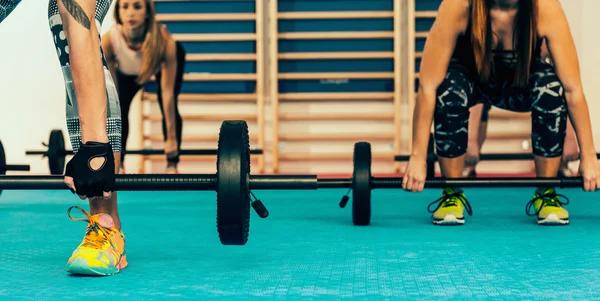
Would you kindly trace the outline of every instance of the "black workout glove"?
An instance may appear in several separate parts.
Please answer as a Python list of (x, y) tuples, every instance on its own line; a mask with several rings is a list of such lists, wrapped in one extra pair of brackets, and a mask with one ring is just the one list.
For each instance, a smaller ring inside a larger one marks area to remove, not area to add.
[[(115, 190), (115, 170), (114, 155), (110, 143), (88, 142), (85, 144), (80, 144), (79, 150), (67, 164), (65, 175), (73, 178), (76, 193), (80, 196), (93, 197), (102, 197), (104, 192), (111, 192)], [(89, 165), (92, 159), (99, 157), (106, 159), (99, 169), (95, 170)]]

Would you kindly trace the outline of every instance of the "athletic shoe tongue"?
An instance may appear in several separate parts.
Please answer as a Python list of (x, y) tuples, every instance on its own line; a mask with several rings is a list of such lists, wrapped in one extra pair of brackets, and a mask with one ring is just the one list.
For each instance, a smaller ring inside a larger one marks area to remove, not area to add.
[(114, 222), (111, 216), (105, 213), (101, 213), (101, 214), (96, 215), (98, 222), (102, 227), (106, 228), (110, 228), (114, 227)]

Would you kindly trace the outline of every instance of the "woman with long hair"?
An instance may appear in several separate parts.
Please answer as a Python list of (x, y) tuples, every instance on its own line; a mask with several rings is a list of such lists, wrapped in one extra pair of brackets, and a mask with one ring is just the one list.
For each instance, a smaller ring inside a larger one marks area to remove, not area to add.
[(102, 38), (105, 55), (108, 66), (117, 88), (121, 107), (123, 127), (121, 161), (121, 172), (125, 173), (123, 167), (127, 140), (129, 132), (129, 110), (133, 98), (145, 83), (149, 82), (154, 75), (158, 84), (157, 95), (158, 101), (163, 117), (162, 126), (165, 145), (165, 154), (167, 158), (167, 173), (177, 173), (177, 167), (182, 135), (182, 120), (177, 107), (177, 101), (182, 85), (185, 60), (185, 52), (183, 47), (173, 39), (166, 27), (157, 22), (155, 6), (152, 0), (116, 0), (114, 12), (115, 23)]
[[(403, 180), (403, 188), (408, 191), (418, 192), (423, 190), (426, 177), (426, 163), (429, 132), (433, 121), (437, 156), (444, 178), (461, 178), (468, 141), (469, 108), (478, 103), (485, 103), (507, 110), (532, 113), (532, 146), (537, 177), (556, 177), (561, 163), (568, 117), (573, 124), (580, 150), (580, 169), (584, 191), (596, 191), (600, 186), (600, 168), (596, 155), (588, 107), (582, 86), (576, 49), (565, 14), (558, 0), (443, 0), (439, 8), (438, 14), (426, 41), (422, 60), (413, 127), (413, 147)], [(566, 225), (569, 221), (568, 213), (554, 187), (537, 187), (526, 207), (528, 215), (536, 216), (538, 224)], [(471, 207), (461, 187), (445, 187), (440, 198), (429, 205), (434, 224), (464, 224), (464, 211), (472, 215)], [(541, 54), (544, 41), (553, 60), (552, 65), (544, 61)], [(503, 196), (490, 196), (486, 201), (508, 202)]]

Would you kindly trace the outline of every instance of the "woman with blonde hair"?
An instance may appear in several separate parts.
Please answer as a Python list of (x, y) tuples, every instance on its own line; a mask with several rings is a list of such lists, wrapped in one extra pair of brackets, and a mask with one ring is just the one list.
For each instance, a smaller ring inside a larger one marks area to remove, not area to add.
[[(537, 177), (557, 177), (564, 148), (567, 116), (572, 123), (580, 150), (580, 168), (584, 191), (596, 191), (600, 186), (600, 169), (595, 150), (588, 107), (583, 90), (576, 50), (565, 14), (558, 0), (444, 0), (440, 5), (436, 19), (428, 35), (422, 59), (413, 128), (413, 147), (403, 180), (403, 189), (418, 192), (423, 190), (426, 177), (426, 163), (429, 132), (433, 121), (437, 154), (443, 178), (462, 178), (468, 141), (469, 108), (480, 102), (511, 111), (532, 112), (532, 146)], [(537, 216), (537, 224), (567, 225), (570, 219), (554, 187), (538, 187), (526, 207), (527, 215)], [(464, 224), (464, 211), (472, 215), (471, 208), (461, 187), (446, 187), (439, 199), (433, 202), (437, 207), (431, 211), (434, 224)], [(501, 204), (515, 200), (490, 193), (486, 200)], [(541, 52), (545, 41), (554, 64), (544, 62)]]
[(122, 136), (121, 173), (125, 172), (123, 166), (129, 129), (129, 109), (133, 98), (143, 85), (149, 82), (154, 75), (158, 84), (157, 95), (158, 101), (163, 117), (162, 126), (165, 143), (165, 154), (167, 158), (167, 173), (177, 173), (182, 132), (182, 120), (177, 107), (177, 99), (181, 89), (185, 60), (185, 49), (175, 41), (165, 26), (157, 23), (155, 6), (152, 0), (116, 0), (114, 12), (115, 23), (102, 38), (105, 55), (108, 66), (117, 88), (121, 106), (123, 135)]

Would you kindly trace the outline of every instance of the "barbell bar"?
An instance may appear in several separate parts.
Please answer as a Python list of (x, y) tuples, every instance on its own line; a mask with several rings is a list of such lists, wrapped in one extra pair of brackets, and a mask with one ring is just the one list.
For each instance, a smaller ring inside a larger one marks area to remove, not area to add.
[[(507, 161), (511, 160), (518, 161), (522, 161), (533, 160), (534, 158), (533, 154), (529, 153), (490, 153), (486, 154), (479, 154), (479, 161)], [(426, 158), (427, 164), (427, 178), (433, 178), (435, 173), (435, 164), (438, 160), (437, 156), (434, 149), (435, 142), (433, 133), (430, 133), (427, 154)], [(411, 159), (409, 155), (398, 155), (394, 157), (394, 161), (401, 162), (407, 162)], [(597, 158), (600, 159), (600, 153), (597, 153)]]
[[(64, 136), (62, 130), (56, 129), (50, 132), (48, 143), (41, 143), (49, 149), (45, 151), (41, 150), (25, 151), (25, 155), (40, 155), (48, 158), (48, 162), (50, 174), (55, 175), (61, 175), (64, 173), (65, 163), (65, 157), (68, 155), (74, 155), (74, 150), (67, 150), (65, 146)], [(217, 155), (217, 149), (183, 149), (178, 151), (179, 155)], [(165, 152), (161, 149), (142, 149), (140, 150), (126, 150), (124, 154), (135, 155), (163, 155)], [(252, 149), (249, 154), (263, 154), (263, 151), (259, 149)]]
[[(212, 191), (217, 190), (218, 174), (128, 174), (126, 175), (115, 175), (116, 190), (121, 191)], [(316, 175), (248, 175), (248, 190), (310, 190), (340, 188), (352, 188), (354, 183), (352, 178), (320, 178)], [(583, 187), (583, 181), (580, 177), (564, 178), (530, 178), (526, 177), (508, 178), (491, 178), (457, 179), (426, 179), (425, 188), (443, 188), (449, 186), (454, 186), (478, 188), (520, 187), (552, 186), (564, 188)], [(65, 177), (56, 175), (34, 175), (10, 176), (2, 175), (0, 179), (0, 188), (6, 190), (60, 190), (67, 189), (63, 181)], [(368, 183), (369, 189), (394, 189), (402, 187), (402, 177), (395, 178), (389, 177), (373, 177)]]
[[(354, 149), (354, 159), (353, 176), (349, 178), (320, 178), (316, 175), (250, 175), (250, 153), (248, 127), (244, 120), (222, 122), (218, 141), (216, 174), (149, 175), (144, 174), (116, 175), (116, 190), (132, 191), (215, 190), (217, 197), (217, 230), (221, 243), (225, 245), (244, 245), (248, 241), (251, 206), (262, 219), (268, 216), (268, 211), (262, 202), (256, 198), (252, 190), (311, 190), (333, 188), (350, 188), (353, 193), (353, 219), (355, 225), (366, 225), (370, 224), (371, 189), (393, 189), (402, 187), (402, 177), (372, 177), (371, 172), (371, 145), (367, 142), (356, 142)], [(484, 178), (470, 179), (466, 178), (454, 179), (430, 178), (425, 181), (425, 188), (443, 188), (449, 186), (472, 187), (533, 187), (544, 186), (567, 187), (582, 187), (584, 181), (579, 177), (571, 178)], [(46, 190), (67, 189), (62, 176), (0, 176), (0, 189), (41, 189)], [(344, 207), (350, 198), (346, 194), (339, 206)]]
[[(504, 161), (513, 160), (518, 161), (533, 160), (534, 158), (533, 154), (529, 153), (491, 153), (485, 154), (479, 154), (479, 161)], [(435, 155), (434, 146), (435, 142), (433, 133), (430, 133), (429, 140), (427, 155), (427, 159), (434, 162), (438, 160), (436, 153)], [(394, 157), (394, 161), (402, 162), (406, 162), (410, 160), (410, 156), (406, 155), (398, 155)], [(597, 158), (600, 158), (600, 153), (597, 153)]]
[[(528, 153), (490, 153), (486, 154), (479, 154), (479, 161), (504, 161), (513, 160), (518, 161), (533, 160), (534, 158), (532, 154)], [(405, 155), (394, 156), (395, 161), (405, 162), (409, 160), (411, 156)], [(433, 161), (437, 161), (437, 157), (438, 156), (434, 155)], [(597, 153), (597, 158), (600, 158), (600, 153)]]
[[(216, 155), (218, 150), (213, 149), (183, 149), (178, 151), (179, 155)], [(165, 150), (155, 149), (143, 149), (141, 150), (126, 150), (124, 154), (137, 155), (163, 155)], [(27, 151), (25, 155), (41, 155), (46, 156), (49, 152), (39, 151)], [(250, 151), (251, 154), (263, 154), (262, 150), (255, 149)], [(74, 155), (74, 150), (66, 150), (61, 154), (68, 155)]]

